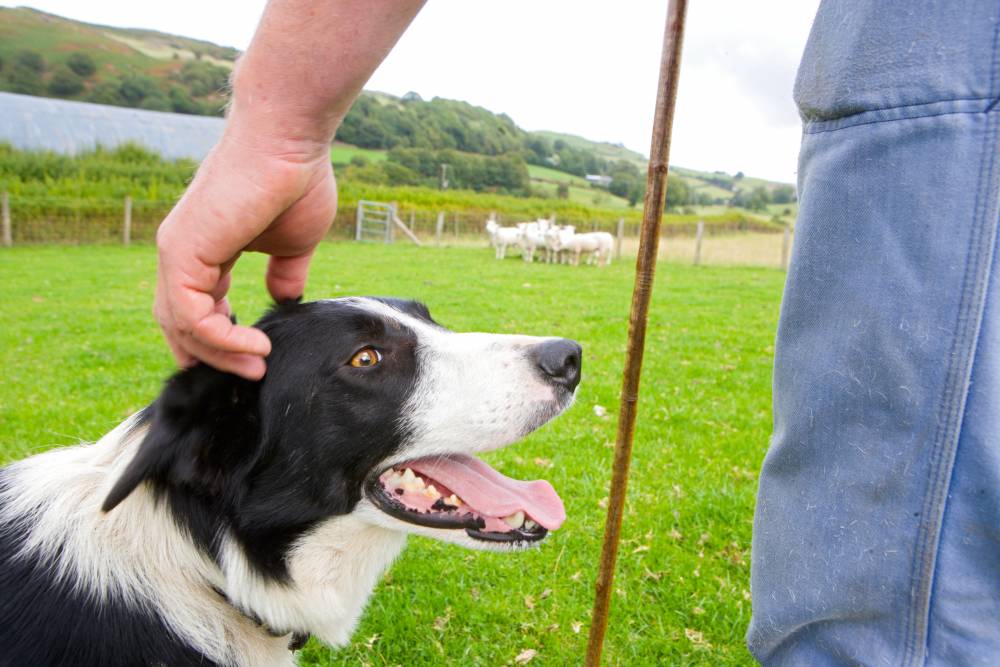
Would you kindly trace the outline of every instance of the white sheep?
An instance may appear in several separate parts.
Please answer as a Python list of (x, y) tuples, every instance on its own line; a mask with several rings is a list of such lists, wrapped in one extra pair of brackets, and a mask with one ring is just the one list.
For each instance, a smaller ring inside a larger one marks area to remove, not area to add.
[(495, 250), (495, 255), (496, 259), (504, 259), (506, 254), (506, 249), (510, 246), (519, 244), (520, 232), (516, 227), (500, 227), (496, 221), (491, 218), (486, 225), (486, 230), (490, 237), (490, 241)]
[(527, 222), (517, 223), (516, 227), (520, 231), (519, 244), (522, 250), (522, 255), (525, 262), (533, 262), (535, 250), (539, 247), (545, 247), (545, 235), (541, 229), (538, 220), (533, 222)]
[(588, 263), (596, 263), (600, 266), (607, 266), (611, 260), (611, 251), (614, 246), (614, 237), (608, 232), (592, 232), (581, 234), (575, 234), (567, 239), (564, 246), (572, 255), (571, 264), (579, 265), (581, 254), (589, 253)]
[(575, 234), (575, 227), (571, 225), (553, 226), (548, 229), (545, 234), (546, 262), (564, 263), (568, 261), (568, 254), (565, 250), (567, 241)]

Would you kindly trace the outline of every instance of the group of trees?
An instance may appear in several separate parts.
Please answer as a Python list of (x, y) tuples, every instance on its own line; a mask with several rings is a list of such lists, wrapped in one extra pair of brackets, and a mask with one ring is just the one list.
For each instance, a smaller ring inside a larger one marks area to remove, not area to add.
[(430, 187), (440, 187), (442, 165), (446, 165), (448, 188), (519, 195), (530, 194), (530, 178), (525, 160), (518, 154), (482, 155), (449, 150), (433, 150), (425, 148), (395, 148), (390, 150), (386, 161), (370, 164), (362, 156), (356, 156), (345, 174), (345, 178), (378, 185), (420, 185)]
[(338, 132), (338, 139), (364, 148), (381, 149), (405, 148), (446, 149), (486, 155), (499, 155), (521, 150), (524, 132), (506, 115), (496, 114), (464, 102), (437, 98), (425, 102), (413, 93), (401, 99), (365, 93), (358, 99), (345, 118)]
[(728, 203), (729, 206), (743, 208), (753, 211), (764, 211), (769, 204), (788, 204), (795, 201), (795, 189), (789, 185), (782, 185), (770, 190), (761, 184), (751, 189), (738, 189)]
[(443, 149), (486, 155), (516, 155), (525, 162), (550, 167), (579, 176), (607, 173), (610, 163), (590, 150), (572, 145), (562, 140), (551, 141), (544, 136), (527, 132), (518, 127), (509, 116), (492, 112), (465, 102), (435, 98), (426, 102), (413, 92), (399, 99), (386, 95), (365, 93), (359, 98), (347, 115), (338, 132), (338, 138), (346, 143), (372, 149), (412, 148)]
[(103, 104), (200, 115), (220, 115), (229, 73), (227, 69), (207, 61), (193, 61), (186, 63), (165, 81), (140, 72), (108, 73), (98, 76), (98, 65), (90, 54), (83, 52), (71, 52), (62, 63), (49, 63), (41, 53), (31, 50), (22, 50), (13, 54), (8, 63), (0, 58), (0, 89), (22, 94), (76, 99)]

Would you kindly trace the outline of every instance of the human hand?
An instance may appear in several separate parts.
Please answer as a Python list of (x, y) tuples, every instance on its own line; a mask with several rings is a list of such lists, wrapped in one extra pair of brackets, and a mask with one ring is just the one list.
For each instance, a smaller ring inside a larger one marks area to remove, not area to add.
[(271, 254), (265, 283), (275, 301), (302, 296), (312, 254), (334, 219), (337, 201), (336, 187), (327, 142), (270, 142), (232, 122), (222, 140), (204, 160), (187, 191), (162, 224), (157, 232), (158, 276), (154, 314), (179, 365), (188, 367), (198, 360), (249, 379), (261, 379), (266, 369), (264, 358), (270, 353), (270, 341), (261, 330), (232, 323), (227, 297), (233, 265), (244, 250)]

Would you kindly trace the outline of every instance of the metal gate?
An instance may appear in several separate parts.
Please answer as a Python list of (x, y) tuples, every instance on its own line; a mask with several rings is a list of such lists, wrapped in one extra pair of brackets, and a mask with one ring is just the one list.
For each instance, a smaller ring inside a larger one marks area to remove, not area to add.
[(357, 241), (381, 241), (385, 243), (393, 243), (393, 228), (396, 211), (394, 204), (362, 200), (358, 204), (356, 218), (356, 233), (355, 237)]

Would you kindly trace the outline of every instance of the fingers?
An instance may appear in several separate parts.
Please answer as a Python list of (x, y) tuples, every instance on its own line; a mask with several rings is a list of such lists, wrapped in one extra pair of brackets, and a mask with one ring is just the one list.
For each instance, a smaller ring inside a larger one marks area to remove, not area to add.
[(218, 312), (213, 312), (197, 322), (191, 331), (191, 336), (197, 343), (217, 349), (222, 352), (254, 355), (265, 358), (271, 351), (270, 341), (266, 335), (258, 329), (233, 324), (227, 316)]
[(185, 368), (193, 366), (199, 360), (218, 369), (252, 380), (259, 380), (266, 372), (265, 356), (270, 352), (270, 341), (261, 330), (234, 325), (230, 318), (230, 305), (221, 288), (213, 290), (213, 294), (221, 297), (216, 301), (212, 295), (185, 286), (171, 287), (171, 280), (161, 275), (154, 312), (170, 348), (179, 366)]
[(263, 357), (249, 354), (224, 351), (210, 345), (206, 345), (193, 337), (189, 337), (183, 342), (193, 357), (217, 369), (238, 375), (249, 380), (259, 380), (266, 374), (266, 364)]
[(297, 299), (303, 295), (308, 274), (308, 270), (313, 252), (311, 248), (309, 251), (296, 257), (284, 257), (272, 256), (269, 261), (266, 280), (268, 290), (273, 298), (278, 302), (288, 299)]

